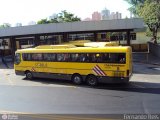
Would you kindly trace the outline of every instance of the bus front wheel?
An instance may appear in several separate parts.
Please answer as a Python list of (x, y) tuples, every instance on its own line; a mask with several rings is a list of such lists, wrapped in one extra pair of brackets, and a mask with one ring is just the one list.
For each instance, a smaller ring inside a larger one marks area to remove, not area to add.
[(26, 71), (26, 78), (31, 80), (32, 78), (33, 80), (33, 76), (31, 72), (30, 71)]
[(80, 85), (82, 83), (82, 79), (81, 75), (77, 74), (75, 74), (72, 76), (72, 80), (74, 84)]
[(87, 75), (86, 81), (89, 86), (96, 86), (98, 84), (97, 77), (93, 75), (89, 75), (88, 77)]

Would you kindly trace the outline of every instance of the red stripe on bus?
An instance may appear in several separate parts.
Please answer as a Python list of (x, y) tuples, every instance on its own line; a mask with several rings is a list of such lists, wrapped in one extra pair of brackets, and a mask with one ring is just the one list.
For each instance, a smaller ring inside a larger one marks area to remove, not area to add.
[(106, 75), (101, 68), (97, 65), (96, 64), (96, 68), (100, 71), (103, 76), (107, 76)]

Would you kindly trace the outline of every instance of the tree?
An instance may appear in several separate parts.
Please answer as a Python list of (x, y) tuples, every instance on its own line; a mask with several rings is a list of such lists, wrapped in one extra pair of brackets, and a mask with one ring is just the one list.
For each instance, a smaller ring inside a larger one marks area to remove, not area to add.
[(75, 14), (70, 13), (65, 10), (63, 11), (62, 12), (58, 14), (58, 19), (59, 17), (58, 21), (61, 22), (69, 22), (80, 21), (81, 19), (76, 16), (73, 15)]
[(141, 4), (144, 4), (145, 0), (124, 0), (127, 2), (131, 5), (128, 10), (134, 14), (135, 15), (137, 15), (138, 14), (136, 8), (137, 10), (137, 6)]
[(160, 0), (146, 0), (143, 5), (139, 5), (137, 8), (137, 12), (139, 16), (141, 16), (144, 20), (144, 21), (147, 25), (149, 29), (152, 33), (152, 35), (155, 39), (155, 43), (157, 43), (157, 33), (159, 28), (160, 30)]
[(0, 24), (0, 28), (4, 28), (11, 27), (11, 24), (9, 23), (5, 23), (1, 25)]
[(37, 24), (48, 24), (50, 22), (46, 19), (42, 19), (38, 21)]
[(58, 19), (57, 18), (53, 18), (49, 20), (49, 23), (59, 23)]
[(49, 20), (47, 19), (42, 19), (36, 23), (41, 24), (56, 23), (69, 22), (80, 21), (82, 20), (73, 14), (71, 13), (70, 13), (65, 10), (64, 10), (59, 13), (53, 16), (52, 17), (51, 15)]
[(129, 4), (133, 5), (128, 9), (132, 10), (131, 12), (138, 15), (138, 16), (143, 18), (145, 23), (146, 23), (149, 29), (152, 33), (152, 37), (155, 38), (155, 43), (157, 43), (157, 33), (159, 28), (160, 30), (160, 0), (124, 0), (127, 1)]

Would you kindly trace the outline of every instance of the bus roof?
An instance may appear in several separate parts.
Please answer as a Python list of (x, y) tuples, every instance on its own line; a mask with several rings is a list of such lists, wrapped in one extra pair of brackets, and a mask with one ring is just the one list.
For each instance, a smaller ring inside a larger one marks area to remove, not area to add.
[(107, 47), (79, 47), (63, 48), (60, 49), (58, 48), (50, 49), (52, 48), (48, 49), (44, 48), (46, 49), (41, 48), (43, 49), (37, 48), (39, 49), (35, 48), (32, 48), (17, 50), (16, 53), (18, 52), (19, 53), (37, 53), (41, 52), (42, 53), (47, 53), (45, 52), (49, 53), (53, 53), (51, 52), (56, 53), (76, 53), (77, 51), (77, 53), (81, 52), (79, 53), (88, 52), (96, 52), (94, 53), (99, 52), (113, 52), (111, 53), (116, 52), (126, 52), (130, 49), (132, 48), (129, 46), (111, 46)]
[(116, 42), (90, 42), (88, 43), (84, 43), (84, 47), (88, 47), (86, 46), (91, 47), (101, 47), (114, 46), (118, 46), (120, 45)]
[(63, 43), (62, 45), (70, 45), (70, 44), (80, 47), (100, 47), (113, 46), (119, 46), (119, 43), (114, 41), (110, 42), (93, 42), (89, 40), (77, 40), (75, 41), (71, 41)]
[(68, 45), (41, 45), (34, 48), (39, 49), (60, 49), (73, 48), (77, 46), (70, 44), (66, 44)]

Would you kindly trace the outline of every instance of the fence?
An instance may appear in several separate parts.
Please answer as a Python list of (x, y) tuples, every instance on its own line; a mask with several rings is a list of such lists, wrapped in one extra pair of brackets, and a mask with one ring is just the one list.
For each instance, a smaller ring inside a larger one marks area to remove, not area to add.
[(155, 44), (151, 42), (148, 42), (149, 48), (149, 52), (154, 55), (160, 58), (160, 44)]

